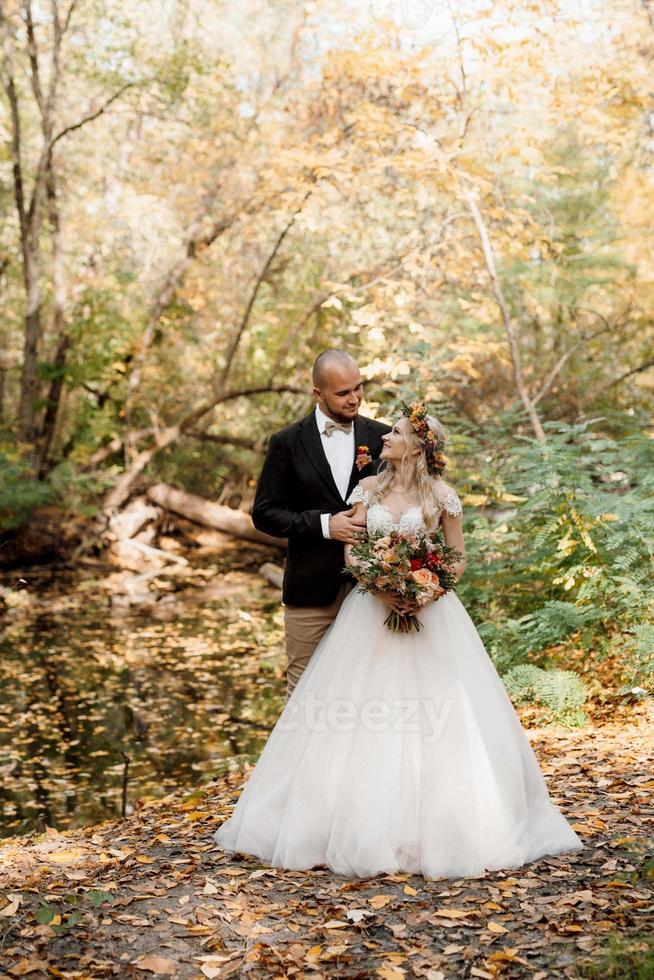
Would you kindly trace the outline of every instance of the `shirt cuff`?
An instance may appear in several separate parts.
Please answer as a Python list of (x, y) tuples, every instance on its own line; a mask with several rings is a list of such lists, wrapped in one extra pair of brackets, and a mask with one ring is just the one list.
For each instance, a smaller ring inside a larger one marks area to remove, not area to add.
[(320, 515), (323, 537), (327, 539), (332, 539), (329, 531), (329, 525), (330, 513), (324, 513)]

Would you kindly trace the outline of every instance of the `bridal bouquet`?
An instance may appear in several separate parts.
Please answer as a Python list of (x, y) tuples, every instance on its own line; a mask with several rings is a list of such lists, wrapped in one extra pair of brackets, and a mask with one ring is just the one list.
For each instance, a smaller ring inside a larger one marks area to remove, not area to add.
[[(417, 535), (402, 534), (396, 530), (386, 534), (370, 535), (366, 541), (351, 546), (350, 561), (344, 570), (355, 576), (364, 592), (387, 594), (399, 600), (413, 600), (419, 607), (434, 599), (439, 598), (455, 587), (456, 579), (451, 567), (462, 557), (460, 552), (448, 546), (435, 534)], [(384, 624), (391, 630), (404, 632), (419, 631), (423, 625), (415, 615), (408, 612), (404, 614), (391, 610)]]

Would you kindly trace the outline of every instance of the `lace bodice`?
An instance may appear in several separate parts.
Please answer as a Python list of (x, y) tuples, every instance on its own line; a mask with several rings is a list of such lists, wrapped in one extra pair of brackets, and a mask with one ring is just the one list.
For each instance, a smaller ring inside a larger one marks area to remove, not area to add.
[(409, 508), (402, 513), (398, 522), (394, 522), (392, 513), (383, 504), (375, 503), (370, 506), (367, 513), (367, 529), (371, 534), (387, 533), (394, 529), (407, 534), (424, 534), (426, 530), (420, 506)]
[[(413, 506), (405, 510), (400, 516), (399, 521), (394, 521), (392, 512), (380, 502), (369, 504), (370, 494), (359, 482), (346, 502), (351, 505), (361, 501), (365, 503), (368, 508), (367, 513), (367, 529), (372, 534), (385, 533), (395, 530), (409, 534), (423, 534), (426, 529), (420, 506)], [(452, 516), (462, 513), (462, 507), (458, 496), (453, 490), (447, 490), (440, 503), (441, 510), (445, 510)]]

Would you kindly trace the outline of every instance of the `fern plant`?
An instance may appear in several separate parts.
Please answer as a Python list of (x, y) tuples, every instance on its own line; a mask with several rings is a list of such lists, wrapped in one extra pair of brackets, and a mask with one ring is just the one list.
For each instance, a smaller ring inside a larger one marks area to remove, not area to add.
[(506, 671), (530, 657), (546, 656), (548, 647), (569, 642), (595, 656), (604, 656), (608, 649), (620, 649), (627, 674), (633, 657), (638, 658), (640, 683), (652, 688), (651, 663), (630, 640), (634, 631), (651, 622), (654, 605), (654, 444), (641, 429), (625, 433), (619, 440), (607, 433), (605, 419), (593, 419), (571, 424), (546, 422), (547, 442), (542, 445), (532, 438), (520, 437), (513, 445), (498, 441), (492, 451), (477, 449), (469, 478), (477, 498), (484, 496), (495, 512), (491, 517), (468, 510), (465, 519), (468, 565), (458, 590), (470, 610), (499, 671)]
[(588, 717), (583, 708), (587, 700), (588, 692), (583, 680), (573, 671), (561, 669), (544, 670), (533, 664), (520, 664), (510, 669), (502, 678), (510, 697), (517, 703), (535, 703), (543, 705), (547, 709), (546, 716), (548, 721), (556, 722), (572, 727), (587, 723)]

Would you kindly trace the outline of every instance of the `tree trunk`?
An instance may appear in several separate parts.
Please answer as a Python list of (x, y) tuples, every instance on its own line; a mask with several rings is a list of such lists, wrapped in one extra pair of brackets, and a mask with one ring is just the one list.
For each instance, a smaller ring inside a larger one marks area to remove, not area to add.
[(23, 354), (20, 387), (20, 397), (18, 413), (18, 427), (21, 440), (28, 443), (34, 442), (37, 434), (36, 413), (36, 403), (39, 396), (39, 383), (37, 374), (38, 356), (38, 349), (41, 333), (41, 292), (39, 280), (39, 252), (38, 239), (30, 235), (28, 240), (24, 243), (24, 284), (27, 301), (25, 319)]
[[(43, 203), (47, 191), (50, 199), (50, 216), (55, 215), (53, 231), (55, 318), (59, 340), (57, 367), (62, 367), (68, 341), (63, 339), (64, 284), (57, 211), (54, 193), (53, 150), (59, 140), (100, 116), (132, 83), (125, 85), (99, 108), (55, 133), (57, 97), (61, 82), (61, 53), (64, 36), (69, 29), (77, 0), (71, 0), (61, 20), (61, 5), (54, 0), (49, 4), (51, 31), (48, 68), (42, 81), (41, 58), (32, 11), (32, 0), (24, 0), (18, 5), (0, 0), (0, 36), (4, 74), (3, 82), (9, 105), (9, 138), (11, 153), (14, 197), (18, 219), (25, 298), (25, 329), (18, 412), (18, 436), (24, 442), (35, 443), (39, 436), (36, 415), (39, 394), (38, 361), (42, 330), (42, 299), (40, 263)], [(21, 107), (22, 81), (25, 76), (29, 81), (40, 116), (42, 140), (33, 174), (31, 191), (28, 191), (23, 160)], [(43, 472), (56, 420), (57, 409), (61, 394), (61, 382), (56, 379), (50, 390), (49, 409), (43, 424), (47, 444), (34, 454), (35, 471)], [(29, 67), (17, 63), (14, 48), (14, 37), (9, 18), (20, 17), (26, 29)]]
[(5, 423), (5, 393), (6, 371), (4, 365), (0, 362), (0, 424)]
[(66, 286), (62, 241), (62, 234), (57, 195), (57, 187), (53, 156), (51, 152), (48, 165), (46, 186), (48, 199), (49, 217), (52, 230), (52, 257), (54, 320), (54, 333), (58, 340), (57, 348), (53, 365), (54, 370), (48, 395), (45, 413), (40, 434), (39, 461), (39, 478), (43, 480), (50, 468), (48, 458), (54, 435), (64, 380), (64, 373), (67, 351), (70, 345), (70, 339), (65, 328)]
[(270, 562), (266, 562), (259, 567), (259, 575), (271, 584), (281, 589), (283, 584), (284, 569)]

